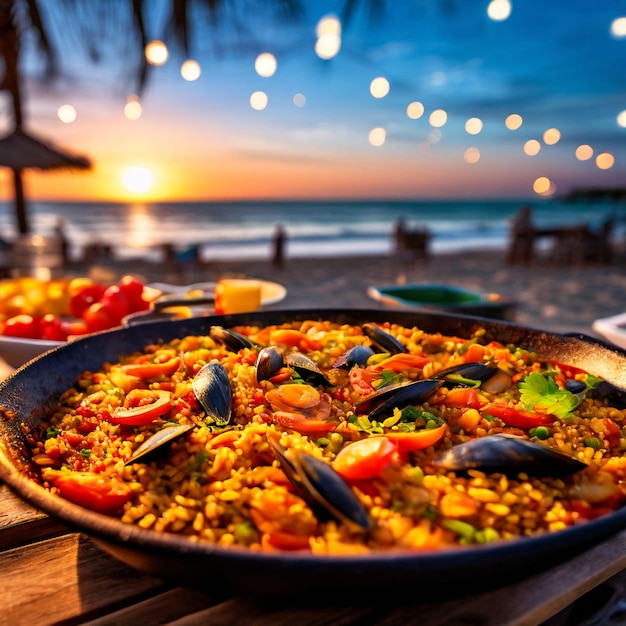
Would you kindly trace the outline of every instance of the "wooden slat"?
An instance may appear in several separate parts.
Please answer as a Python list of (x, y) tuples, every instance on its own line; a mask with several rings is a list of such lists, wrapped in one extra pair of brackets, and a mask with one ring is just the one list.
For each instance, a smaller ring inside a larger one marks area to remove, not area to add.
[(24, 502), (5, 485), (0, 482), (0, 551), (59, 535), (68, 531), (64, 525), (40, 512)]
[(80, 616), (99, 615), (110, 612), (110, 607), (130, 605), (139, 600), (143, 600), (146, 594), (160, 592), (164, 587), (162, 580), (138, 572), (102, 552), (88, 539), (74, 533), (10, 550), (0, 553), (0, 605), (2, 609), (1, 623), (35, 626), (73, 620)]

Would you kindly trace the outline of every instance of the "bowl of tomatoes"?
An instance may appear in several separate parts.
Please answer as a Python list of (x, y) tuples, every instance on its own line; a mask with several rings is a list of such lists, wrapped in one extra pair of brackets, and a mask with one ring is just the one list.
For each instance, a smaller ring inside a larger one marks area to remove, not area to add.
[(38, 355), (77, 337), (119, 326), (123, 318), (130, 314), (149, 309), (151, 301), (158, 293), (133, 275), (125, 275), (116, 282), (109, 284), (86, 277), (63, 278), (46, 281), (27, 276), (0, 281), (0, 357), (11, 367), (16, 368)]

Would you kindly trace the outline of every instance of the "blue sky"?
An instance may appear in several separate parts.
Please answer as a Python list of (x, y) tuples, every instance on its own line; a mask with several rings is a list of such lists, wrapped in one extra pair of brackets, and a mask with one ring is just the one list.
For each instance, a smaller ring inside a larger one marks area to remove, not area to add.
[[(64, 174), (32, 174), (32, 190), (38, 197), (57, 197), (63, 193), (103, 200), (124, 195), (118, 182), (125, 167), (146, 167), (156, 182), (144, 195), (149, 199), (250, 197), (530, 197), (536, 179), (548, 177), (559, 195), (576, 186), (623, 186), (626, 179), (626, 128), (617, 123), (617, 115), (626, 109), (626, 37), (611, 36), (611, 22), (626, 13), (626, 2), (582, 0), (512, 0), (511, 16), (502, 22), (489, 19), (486, 0), (387, 0), (383, 13), (370, 20), (363, 8), (343, 27), (341, 51), (334, 59), (321, 60), (314, 53), (316, 23), (326, 14), (341, 14), (342, 1), (303, 0), (306, 10), (300, 21), (285, 25), (248, 16), (255, 38), (235, 41), (232, 29), (201, 33), (193, 54), (202, 65), (202, 77), (193, 83), (182, 80), (179, 70), (182, 57), (173, 53), (166, 65), (154, 69), (142, 100), (142, 118), (131, 122), (121, 114), (130, 86), (121, 79), (119, 55), (95, 67), (70, 47), (64, 57), (67, 78), (49, 89), (30, 81), (27, 86), (30, 128), (92, 157), (96, 166), (91, 173), (75, 177), (69, 189)], [(254, 60), (260, 52), (271, 52), (277, 59), (277, 72), (268, 79), (254, 71)], [(384, 98), (373, 98), (369, 91), (370, 82), (379, 75), (389, 80), (390, 90)], [(79, 116), (68, 125), (58, 121), (56, 110), (64, 101), (73, 104)], [(250, 94), (259, 89), (267, 94), (268, 106), (260, 111), (250, 108)], [(448, 112), (445, 126), (433, 129), (428, 115), (438, 108)], [(367, 136), (373, 127), (385, 129), (385, 144), (372, 147)], [(616, 161), (609, 170), (599, 170), (594, 156), (607, 151)], [(426, 113), (418, 119), (410, 119), (405, 111), (411, 102), (422, 102)], [(509, 131), (503, 121), (511, 112), (523, 116), (521, 129)], [(562, 135), (556, 145), (546, 145), (541, 136), (548, 128), (557, 128)], [(594, 158), (582, 162), (573, 155), (580, 144), (592, 146)], [(475, 116), (484, 122), (481, 133), (468, 135), (464, 123)], [(524, 154), (524, 143), (530, 139), (538, 140), (541, 150), (535, 157)], [(469, 165), (463, 157), (470, 147), (480, 157)], [(293, 106), (296, 92), (306, 97), (304, 106)]]

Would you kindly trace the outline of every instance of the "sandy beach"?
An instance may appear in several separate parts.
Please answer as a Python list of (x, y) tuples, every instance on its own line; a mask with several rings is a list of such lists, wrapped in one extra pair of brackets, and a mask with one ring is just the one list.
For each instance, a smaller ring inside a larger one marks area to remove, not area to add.
[(201, 281), (212, 281), (224, 275), (241, 275), (277, 282), (287, 287), (286, 299), (271, 308), (379, 308), (383, 306), (368, 296), (367, 290), (370, 285), (389, 285), (407, 283), (433, 283), (458, 286), (489, 293), (497, 293), (506, 299), (516, 301), (515, 323), (556, 332), (582, 332), (593, 335), (591, 325), (595, 319), (626, 312), (626, 270), (622, 259), (617, 259), (610, 264), (559, 265), (540, 258), (527, 267), (506, 265), (504, 251), (473, 250), (461, 253), (432, 255), (428, 262), (402, 263), (392, 256), (349, 256), (333, 258), (286, 258), (283, 268), (273, 267), (269, 259), (237, 261), (212, 261), (195, 266), (174, 266), (141, 260), (118, 262), (112, 261), (94, 269), (99, 274), (132, 272), (150, 281), (160, 281), (180, 285)]

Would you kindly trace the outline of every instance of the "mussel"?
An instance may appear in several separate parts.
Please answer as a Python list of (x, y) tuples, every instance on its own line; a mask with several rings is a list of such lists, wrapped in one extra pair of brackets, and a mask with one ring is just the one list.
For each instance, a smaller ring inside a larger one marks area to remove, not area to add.
[(454, 446), (437, 456), (433, 461), (434, 465), (451, 471), (463, 471), (475, 469), (488, 473), (501, 473), (511, 477), (522, 472), (536, 477), (558, 477), (573, 474), (584, 469), (587, 465), (581, 461), (542, 444), (532, 442), (516, 436), (500, 433), (479, 438)]
[(435, 393), (443, 384), (443, 380), (429, 379), (423, 379), (407, 383), (402, 383), (386, 387), (368, 396), (356, 405), (354, 414), (367, 414), (370, 419), (376, 419), (381, 416), (390, 414), (396, 407), (401, 409), (407, 406), (422, 403)]
[(299, 352), (288, 352), (283, 357), (284, 364), (290, 367), (298, 373), (302, 379), (309, 383), (316, 385), (331, 386), (330, 382), (314, 361), (309, 358), (305, 355)]
[(491, 392), (502, 392), (512, 384), (512, 377), (504, 371), (494, 365), (489, 365), (479, 362), (469, 362), (447, 368), (437, 373), (435, 377), (441, 379), (456, 386), (480, 386), (484, 391)]
[(336, 359), (332, 366), (335, 368), (345, 368), (349, 369), (356, 365), (361, 366), (365, 366), (371, 356), (375, 354), (373, 350), (368, 346), (360, 344), (355, 346)]
[(200, 369), (192, 381), (192, 387), (196, 397), (206, 412), (207, 417), (212, 418), (215, 424), (219, 426), (224, 426), (230, 421), (232, 406), (232, 393), (228, 374), (222, 364), (217, 361), (211, 361)]
[(292, 449), (286, 449), (279, 443), (269, 436), (270, 444), (285, 474), (301, 498), (307, 502), (318, 519), (323, 521), (332, 518), (340, 522), (346, 523), (364, 530), (372, 529), (372, 523), (367, 511), (352, 489), (338, 473), (327, 463), (309, 454)]
[(134, 463), (141, 458), (153, 452), (193, 429), (196, 426), (193, 424), (168, 424), (156, 432), (142, 443), (134, 452), (126, 464)]
[(271, 379), (284, 366), (283, 355), (281, 350), (274, 346), (263, 347), (259, 352), (256, 363), (256, 376), (257, 382)]
[(393, 354), (407, 352), (407, 348), (395, 337), (389, 333), (385, 331), (379, 326), (373, 323), (366, 323), (361, 326), (364, 333), (379, 350)]
[(233, 352), (237, 352), (243, 348), (255, 348), (255, 343), (242, 334), (236, 331), (219, 326), (211, 326), (209, 332), (209, 336), (215, 341), (225, 346), (229, 350)]

